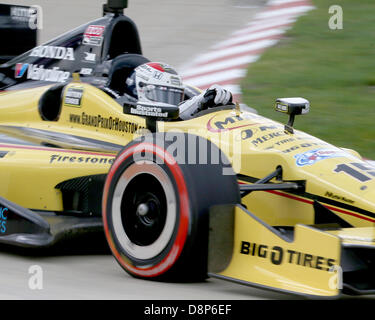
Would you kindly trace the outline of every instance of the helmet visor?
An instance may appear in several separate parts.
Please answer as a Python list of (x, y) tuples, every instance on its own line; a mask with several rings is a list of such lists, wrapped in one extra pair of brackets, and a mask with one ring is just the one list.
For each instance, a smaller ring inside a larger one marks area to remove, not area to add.
[(162, 102), (173, 105), (178, 105), (183, 100), (184, 90), (183, 88), (170, 87), (166, 86), (151, 85), (147, 85), (145, 88), (145, 94), (146, 98), (152, 101), (161, 102)]

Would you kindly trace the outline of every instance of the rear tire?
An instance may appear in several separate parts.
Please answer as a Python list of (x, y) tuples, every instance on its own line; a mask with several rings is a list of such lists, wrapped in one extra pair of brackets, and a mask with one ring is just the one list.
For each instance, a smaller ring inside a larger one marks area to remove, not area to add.
[[(135, 277), (164, 281), (201, 281), (207, 277), (208, 236), (208, 216), (209, 208), (214, 205), (240, 203), (240, 196), (236, 176), (232, 170), (226, 156), (217, 156), (221, 152), (215, 145), (201, 137), (180, 133), (173, 133), (174, 141), (170, 139), (170, 133), (156, 133), (130, 143), (119, 153), (108, 174), (104, 189), (103, 200), (103, 218), (106, 237), (115, 258), (124, 270)], [(229, 168), (233, 174), (223, 176), (223, 168)], [(207, 159), (203, 164), (198, 161), (205, 157), (207, 151)]]

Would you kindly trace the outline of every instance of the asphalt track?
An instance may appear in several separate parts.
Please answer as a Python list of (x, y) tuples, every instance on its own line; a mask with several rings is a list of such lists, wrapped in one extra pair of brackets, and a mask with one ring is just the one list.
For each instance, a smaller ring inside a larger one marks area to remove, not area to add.
[[(159, 283), (135, 279), (126, 274), (118, 265), (106, 249), (105, 244), (96, 250), (95, 244), (91, 245), (92, 253), (84, 255), (68, 251), (55, 255), (23, 255), (8, 249), (0, 253), (0, 299), (81, 299), (172, 300), (212, 300), (297, 299), (295, 297), (234, 284), (210, 278), (205, 283), (181, 284)], [(178, 68), (195, 56), (204, 52), (214, 44), (225, 39), (234, 31), (242, 27), (261, 9), (266, 1), (260, 0), (153, 0), (129, 0), (129, 8), (124, 12), (137, 23), (141, 37), (144, 55), (155, 61), (165, 61)], [(101, 5), (104, 0), (67, 0), (63, 1), (53, 0), (35, 0), (30, 1), (18, 0), (16, 4), (39, 5), (43, 8), (43, 28), (40, 35), (40, 44), (68, 30), (101, 16)], [(28, 269), (34, 265), (41, 266), (43, 273), (43, 289), (32, 290), (29, 286), (29, 281), (32, 275)], [(15, 4), (14, 0), (1, 2)]]

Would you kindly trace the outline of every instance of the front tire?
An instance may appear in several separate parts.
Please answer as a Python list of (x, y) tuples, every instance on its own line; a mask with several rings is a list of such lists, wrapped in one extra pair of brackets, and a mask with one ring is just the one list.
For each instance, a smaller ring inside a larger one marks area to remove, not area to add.
[[(208, 212), (211, 205), (240, 203), (239, 191), (235, 174), (223, 176), (223, 167), (231, 167), (225, 156), (220, 156), (218, 162), (213, 159), (221, 150), (204, 138), (181, 133), (173, 133), (174, 140), (169, 139), (166, 133), (157, 133), (143, 137), (142, 141), (132, 141), (119, 153), (108, 174), (104, 189), (103, 200), (103, 218), (106, 237), (114, 256), (123, 269), (135, 277), (166, 281), (199, 281), (207, 278), (208, 222)], [(206, 153), (204, 163), (200, 163), (202, 152)], [(202, 151), (201, 145), (206, 146)]]

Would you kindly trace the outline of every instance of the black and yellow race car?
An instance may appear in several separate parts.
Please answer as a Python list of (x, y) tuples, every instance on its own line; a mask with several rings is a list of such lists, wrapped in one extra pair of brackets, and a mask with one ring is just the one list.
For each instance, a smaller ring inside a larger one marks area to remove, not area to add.
[[(301, 98), (277, 98), (275, 109), (289, 116), (289, 124), (282, 124), (242, 109), (236, 104), (209, 109), (198, 113), (192, 120), (180, 121), (177, 106), (128, 104), (102, 88), (103, 84), (115, 84), (116, 73), (142, 61), (136, 26), (110, 2), (105, 16), (44, 45), (31, 50), (0, 67), (2, 90), (0, 96), (0, 243), (28, 248), (52, 247), (62, 239), (84, 232), (97, 231), (104, 233), (114, 257), (123, 269), (135, 277), (163, 281), (200, 281), (209, 276), (253, 286), (314, 297), (337, 298), (341, 293), (360, 294), (375, 294), (374, 262), (375, 234), (375, 167), (353, 150), (342, 149), (294, 128), (294, 117), (309, 112), (309, 102)], [(187, 86), (185, 99), (198, 93), (200, 89)], [(127, 41), (117, 41), (126, 34)]]

